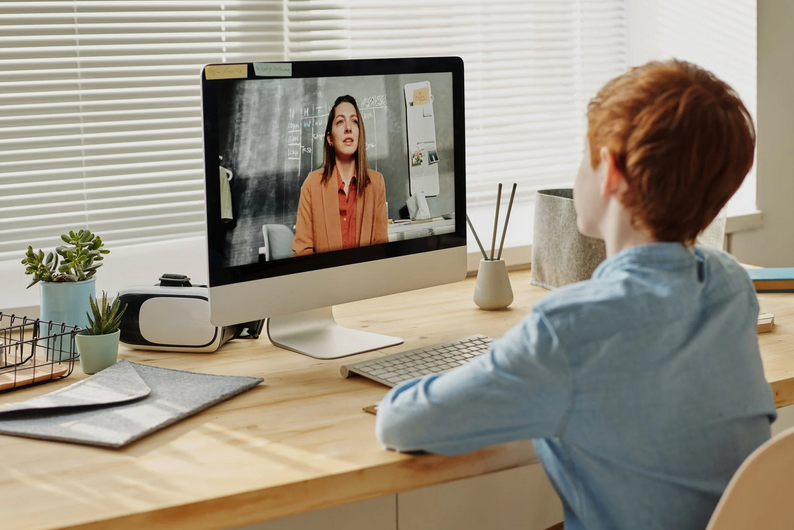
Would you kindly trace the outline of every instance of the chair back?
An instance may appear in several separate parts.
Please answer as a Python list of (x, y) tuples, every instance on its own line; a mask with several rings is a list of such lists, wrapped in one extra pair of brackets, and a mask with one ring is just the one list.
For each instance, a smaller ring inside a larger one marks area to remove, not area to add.
[(707, 530), (788, 529), (794, 529), (794, 427), (780, 433), (756, 449), (742, 464), (734, 475), (722, 496), (707, 526)]
[(292, 242), (295, 235), (290, 228), (284, 225), (278, 224), (266, 224), (262, 226), (264, 242), (265, 244), (263, 248), (266, 261), (288, 258), (292, 255)]

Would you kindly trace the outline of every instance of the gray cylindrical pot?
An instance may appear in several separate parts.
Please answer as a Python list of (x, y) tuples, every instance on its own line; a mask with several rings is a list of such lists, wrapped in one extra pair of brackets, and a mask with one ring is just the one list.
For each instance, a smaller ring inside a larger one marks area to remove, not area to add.
[(583, 236), (578, 230), (573, 200), (573, 190), (569, 188), (538, 191), (536, 196), (531, 271), (531, 284), (553, 290), (567, 284), (590, 279), (595, 268), (607, 257), (603, 240)]

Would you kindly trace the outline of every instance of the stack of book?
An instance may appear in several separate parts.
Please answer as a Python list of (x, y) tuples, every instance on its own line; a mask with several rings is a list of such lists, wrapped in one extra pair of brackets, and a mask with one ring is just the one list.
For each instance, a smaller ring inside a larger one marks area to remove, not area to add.
[(751, 279), (757, 292), (794, 292), (794, 267), (787, 267), (783, 268), (777, 267), (768, 268), (746, 269)]

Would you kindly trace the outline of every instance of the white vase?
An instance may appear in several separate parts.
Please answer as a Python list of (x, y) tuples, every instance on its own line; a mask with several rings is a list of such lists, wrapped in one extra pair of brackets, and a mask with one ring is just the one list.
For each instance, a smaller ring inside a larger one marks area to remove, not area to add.
[(117, 362), (120, 330), (116, 332), (104, 335), (88, 335), (83, 331), (79, 332), (75, 337), (77, 349), (79, 354), (81, 369), (86, 374), (93, 374), (111, 366)]
[(507, 308), (512, 302), (514, 298), (505, 262), (501, 259), (487, 260), (483, 258), (480, 262), (475, 285), (474, 297), (473, 299), (476, 305), (485, 310), (498, 310)]

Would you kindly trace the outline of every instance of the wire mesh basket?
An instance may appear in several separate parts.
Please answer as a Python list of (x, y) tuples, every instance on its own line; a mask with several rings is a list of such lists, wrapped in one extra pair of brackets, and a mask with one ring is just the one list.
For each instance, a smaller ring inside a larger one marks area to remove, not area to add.
[(71, 374), (78, 356), (75, 347), (75, 336), (80, 329), (79, 327), (20, 316), (4, 314), (0, 311), (0, 392), (8, 391), (32, 384), (59, 379)]

